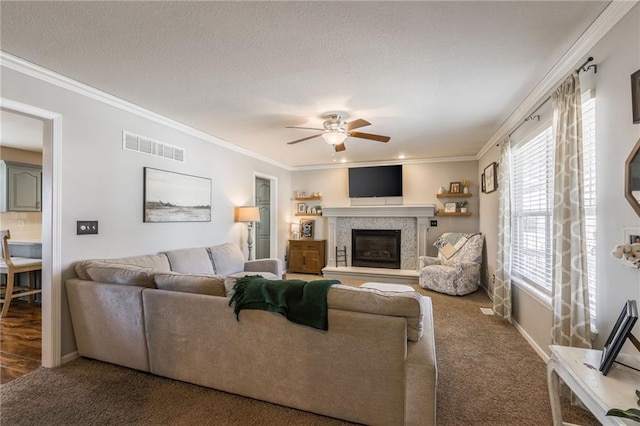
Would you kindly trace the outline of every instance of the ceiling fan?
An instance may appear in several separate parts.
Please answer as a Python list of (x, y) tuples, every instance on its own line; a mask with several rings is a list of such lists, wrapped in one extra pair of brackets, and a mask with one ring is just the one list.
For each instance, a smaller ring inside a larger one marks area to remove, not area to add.
[(367, 133), (357, 132), (352, 130), (367, 126), (371, 124), (367, 120), (359, 119), (349, 122), (343, 121), (341, 114), (328, 114), (328, 119), (323, 124), (324, 129), (292, 126), (286, 126), (290, 128), (312, 130), (318, 130), (323, 132), (311, 136), (289, 142), (288, 144), (295, 144), (320, 136), (329, 144), (333, 146), (336, 152), (340, 152), (346, 149), (344, 142), (347, 137), (354, 137), (388, 143), (391, 137)]

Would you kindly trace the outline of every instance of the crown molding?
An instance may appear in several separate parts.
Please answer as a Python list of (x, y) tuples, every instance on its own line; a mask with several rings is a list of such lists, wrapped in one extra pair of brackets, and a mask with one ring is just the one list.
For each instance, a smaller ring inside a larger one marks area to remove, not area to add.
[(461, 156), (457, 157), (440, 157), (432, 158), (392, 160), (387, 161), (343, 163), (324, 165), (319, 165), (297, 166), (291, 168), (291, 171), (304, 171), (330, 169), (339, 169), (353, 167), (366, 167), (375, 166), (398, 165), (421, 164), (442, 163), (472, 161), (476, 161), (479, 159), (475, 156)]
[(525, 99), (498, 129), (478, 153), (476, 159), (481, 158), (514, 128), (522, 122), (528, 115), (556, 86), (563, 78), (571, 73), (605, 35), (628, 13), (637, 5), (640, 1), (613, 0), (607, 7), (594, 21), (546, 75)]
[(292, 171), (292, 167), (274, 160), (233, 144), (221, 138), (209, 134), (127, 101), (67, 77), (8, 53), (0, 49), (0, 66), (4, 67), (92, 99), (176, 130), (221, 147), (289, 171)]

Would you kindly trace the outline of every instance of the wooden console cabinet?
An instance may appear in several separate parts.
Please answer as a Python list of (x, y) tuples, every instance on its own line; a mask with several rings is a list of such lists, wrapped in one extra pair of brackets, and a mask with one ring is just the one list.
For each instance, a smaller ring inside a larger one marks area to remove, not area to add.
[(321, 270), (326, 266), (326, 240), (289, 240), (288, 272), (309, 273), (321, 275)]

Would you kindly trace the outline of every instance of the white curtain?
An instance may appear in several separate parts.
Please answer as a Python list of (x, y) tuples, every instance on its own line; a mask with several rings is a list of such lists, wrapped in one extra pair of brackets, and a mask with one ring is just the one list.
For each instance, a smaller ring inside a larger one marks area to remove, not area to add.
[(495, 314), (511, 322), (511, 198), (510, 194), (511, 166), (511, 155), (510, 140), (507, 138), (500, 143), (501, 153), (498, 171), (499, 208), (498, 213), (498, 242), (496, 263), (495, 282), (493, 288), (493, 310)]
[(552, 96), (555, 155), (553, 217), (552, 233), (553, 245), (552, 295), (553, 313), (552, 342), (558, 345), (587, 348), (591, 348), (590, 314), (587, 275), (582, 154), (582, 118), (579, 74), (575, 71), (572, 76), (566, 79)]

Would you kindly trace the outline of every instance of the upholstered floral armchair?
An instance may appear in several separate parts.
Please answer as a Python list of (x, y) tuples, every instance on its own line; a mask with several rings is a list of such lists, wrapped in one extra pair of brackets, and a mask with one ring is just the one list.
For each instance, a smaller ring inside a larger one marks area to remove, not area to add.
[(438, 257), (419, 256), (419, 285), (424, 288), (451, 295), (464, 295), (476, 291), (480, 282), (483, 241), (483, 234), (444, 233), (433, 245), (438, 248)]

